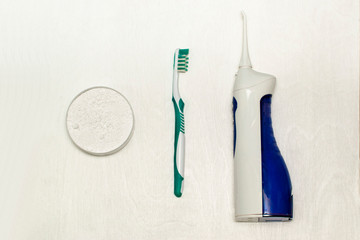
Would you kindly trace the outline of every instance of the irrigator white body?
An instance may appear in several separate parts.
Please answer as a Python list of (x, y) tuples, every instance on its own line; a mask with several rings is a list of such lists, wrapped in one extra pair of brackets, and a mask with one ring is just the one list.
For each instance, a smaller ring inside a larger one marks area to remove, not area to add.
[(271, 75), (254, 71), (251, 64), (248, 52), (246, 29), (246, 19), (244, 14), (243, 50), (239, 69), (236, 76), (233, 93), (234, 137), (235, 194), (235, 221), (287, 221), (292, 219), (292, 190), (290, 178), (287, 168), (276, 143), (273, 132), (271, 120), (271, 97), (273, 93), (276, 81), (275, 77)]

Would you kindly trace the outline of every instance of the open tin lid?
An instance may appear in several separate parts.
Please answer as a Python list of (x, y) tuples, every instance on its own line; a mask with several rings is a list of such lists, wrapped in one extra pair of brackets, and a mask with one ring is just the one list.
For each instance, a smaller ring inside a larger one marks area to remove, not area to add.
[(87, 153), (94, 155), (101, 156), (113, 154), (123, 148), (130, 141), (134, 128), (134, 114), (129, 102), (122, 94), (115, 90), (107, 87), (93, 87), (82, 92), (75, 97), (68, 108), (66, 119), (67, 130), (71, 139), (76, 146)]

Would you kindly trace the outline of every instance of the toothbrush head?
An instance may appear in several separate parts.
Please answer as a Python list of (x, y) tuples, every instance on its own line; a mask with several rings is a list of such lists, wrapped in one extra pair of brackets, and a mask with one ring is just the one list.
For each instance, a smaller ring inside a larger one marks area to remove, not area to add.
[(188, 59), (189, 49), (179, 49), (178, 52), (177, 69), (178, 73), (186, 73), (188, 70)]

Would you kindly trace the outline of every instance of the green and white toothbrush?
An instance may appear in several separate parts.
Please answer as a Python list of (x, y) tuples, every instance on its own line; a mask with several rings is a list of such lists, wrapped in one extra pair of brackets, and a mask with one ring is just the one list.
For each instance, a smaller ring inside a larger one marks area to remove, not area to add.
[(174, 54), (173, 77), (173, 84), (172, 99), (174, 107), (175, 113), (175, 125), (174, 148), (174, 193), (176, 197), (181, 197), (183, 190), (184, 173), (185, 153), (185, 131), (184, 108), (184, 103), (180, 96), (179, 89), (179, 73), (186, 73), (188, 66), (188, 59), (189, 49), (176, 49)]

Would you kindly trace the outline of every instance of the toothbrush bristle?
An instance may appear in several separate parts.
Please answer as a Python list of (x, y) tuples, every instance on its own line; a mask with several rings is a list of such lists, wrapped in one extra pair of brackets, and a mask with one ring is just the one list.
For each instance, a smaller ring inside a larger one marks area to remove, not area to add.
[(188, 59), (189, 49), (179, 49), (178, 60), (177, 68), (178, 72), (183, 73), (187, 72), (188, 70)]

